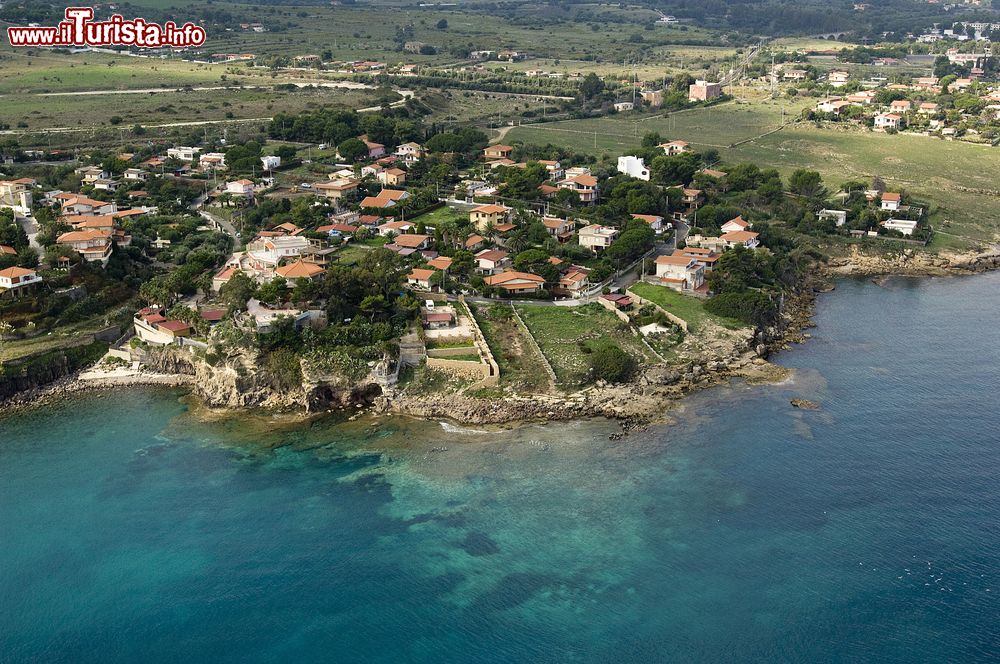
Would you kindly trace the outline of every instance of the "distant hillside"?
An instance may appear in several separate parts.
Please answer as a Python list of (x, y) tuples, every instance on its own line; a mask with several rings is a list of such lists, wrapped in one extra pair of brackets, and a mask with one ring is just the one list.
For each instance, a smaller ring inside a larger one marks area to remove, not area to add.
[(930, 4), (925, 0), (649, 0), (645, 5), (682, 20), (691, 20), (704, 27), (710, 27), (764, 35), (808, 35), (847, 32), (858, 38), (866, 37), (880, 39), (885, 32), (892, 32), (902, 36), (909, 32), (921, 30), (934, 22), (951, 22), (964, 15), (986, 15), (996, 17), (997, 12), (988, 8), (971, 7), (967, 10), (945, 11), (941, 4)]

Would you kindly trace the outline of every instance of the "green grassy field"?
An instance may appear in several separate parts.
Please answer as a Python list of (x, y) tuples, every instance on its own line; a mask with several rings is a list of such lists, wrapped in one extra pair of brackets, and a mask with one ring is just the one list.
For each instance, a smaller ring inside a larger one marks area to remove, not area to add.
[[(644, 132), (656, 129), (666, 138), (687, 140), (698, 149), (717, 148), (725, 162), (751, 161), (763, 167), (774, 167), (786, 175), (800, 167), (820, 172), (829, 188), (834, 191), (846, 181), (880, 176), (890, 188), (901, 188), (932, 204), (931, 221), (937, 231), (932, 248), (962, 247), (995, 239), (1000, 233), (1000, 197), (972, 190), (998, 190), (996, 173), (1000, 173), (1000, 150), (966, 143), (906, 134), (890, 135), (860, 130), (800, 123), (763, 137), (759, 136), (780, 126), (782, 105), (791, 116), (810, 101), (764, 101), (745, 104), (732, 103), (709, 109), (700, 109), (637, 122), (626, 113), (602, 118), (518, 127), (508, 133), (504, 140), (556, 144), (582, 152), (615, 157), (638, 145)], [(755, 140), (728, 147), (751, 138)]]
[(95, 53), (75, 54), (40, 53), (33, 55), (7, 47), (0, 49), (0, 94), (132, 89), (220, 84), (222, 75), (227, 74), (227, 66), (192, 63), (174, 59), (142, 58)]
[(531, 111), (541, 117), (543, 104), (550, 113), (557, 108), (552, 100), (540, 101), (536, 98), (525, 95), (512, 95), (473, 91), (443, 90), (428, 89), (419, 92), (420, 101), (434, 112), (426, 119), (450, 127), (452, 123), (463, 123), (483, 121), (504, 123), (521, 118), (525, 111)]
[(618, 156), (625, 150), (638, 146), (644, 133), (654, 131), (658, 132), (666, 139), (683, 139), (698, 148), (725, 148), (734, 143), (752, 138), (773, 130), (797, 116), (811, 101), (782, 99), (756, 99), (751, 103), (728, 103), (706, 108), (700, 108), (666, 114), (653, 112), (622, 113), (596, 118), (519, 126), (507, 133), (506, 140), (539, 143), (555, 143), (578, 151), (601, 155)]
[[(247, 8), (247, 13), (266, 26), (281, 24), (282, 30), (262, 33), (236, 32), (210, 35), (205, 51), (299, 54), (312, 53), (329, 48), (337, 60), (372, 58), (390, 62), (442, 63), (456, 60), (448, 51), (456, 47), (484, 50), (510, 48), (544, 57), (580, 59), (586, 57), (617, 61), (623, 58), (642, 60), (655, 57), (655, 49), (679, 40), (710, 39), (710, 32), (693, 27), (684, 30), (663, 28), (643, 30), (659, 15), (645, 8), (594, 3), (560, 7), (542, 3), (520, 6), (502, 16), (494, 15), (495, 6), (482, 11), (466, 5), (459, 9), (381, 3), (377, 8), (368, 6), (328, 6)], [(438, 55), (420, 55), (398, 52), (394, 38), (402, 30), (407, 30), (405, 40), (422, 42), (438, 48)], [(444, 30), (436, 27), (442, 18), (449, 24)], [(575, 20), (585, 14), (585, 20)]]
[(609, 343), (615, 344), (641, 361), (648, 361), (652, 359), (640, 340), (628, 330), (621, 329), (624, 324), (611, 313), (596, 303), (579, 307), (567, 307), (532, 305), (520, 305), (516, 308), (557, 375), (558, 382), (565, 386), (576, 386), (586, 379), (589, 369), (589, 357), (582, 347), (593, 349), (596, 344)]
[(995, 240), (1000, 232), (1000, 197), (970, 191), (975, 189), (996, 191), (1000, 169), (1000, 150), (973, 144), (905, 134), (891, 136), (882, 134), (835, 130), (802, 125), (794, 127), (724, 154), (727, 158), (771, 164), (787, 174), (797, 168), (817, 169), (834, 189), (845, 181), (855, 179), (867, 180), (878, 174), (891, 188), (901, 188), (932, 204), (931, 221), (937, 231), (932, 247), (965, 247), (971, 244)]
[[(375, 59), (391, 63), (406, 62), (443, 64), (457, 60), (452, 49), (496, 50), (510, 48), (541, 57), (618, 62), (624, 60), (679, 66), (693, 58), (711, 57), (711, 32), (694, 26), (676, 27), (652, 26), (659, 14), (639, 6), (590, 3), (559, 5), (548, 3), (523, 4), (500, 11), (493, 3), (462, 3), (461, 7), (421, 7), (411, 2), (379, 2), (378, 6), (314, 4), (297, 6), (293, 5), (242, 4), (216, 1), (211, 8), (264, 25), (268, 31), (259, 33), (241, 31), (234, 23), (229, 30), (210, 29), (203, 50), (208, 53), (227, 52), (248, 52), (260, 55), (299, 55), (331, 50), (336, 60)], [(200, 4), (189, 0), (135, 0), (122, 9), (127, 14), (137, 14), (141, 8), (165, 13), (177, 8), (178, 19), (198, 20)], [(397, 34), (405, 41), (424, 42), (439, 50), (434, 56), (399, 52)], [(685, 54), (674, 62), (677, 41), (705, 39), (705, 52)], [(448, 22), (446, 28), (436, 27), (442, 19)]]
[(370, 248), (361, 245), (349, 244), (335, 253), (334, 256), (338, 265), (347, 266), (349, 267), (357, 264), (361, 258), (370, 253)]
[(229, 119), (268, 118), (280, 111), (295, 113), (323, 106), (342, 106), (346, 108), (362, 108), (374, 102), (368, 90), (320, 89), (300, 89), (289, 92), (264, 89), (197, 90), (126, 94), (49, 96), (12, 94), (4, 97), (5, 121), (15, 128), (42, 129), (57, 127), (108, 127), (112, 116), (122, 117), (121, 126), (130, 127), (136, 123), (150, 126), (183, 122), (214, 121)]
[(704, 300), (696, 297), (685, 295), (669, 288), (641, 282), (632, 286), (629, 290), (640, 296), (657, 304), (667, 311), (683, 319), (688, 325), (688, 332), (697, 333), (708, 322), (714, 323), (732, 329), (743, 327), (739, 322), (716, 316), (704, 310)]
[(414, 223), (423, 223), (429, 226), (436, 226), (448, 221), (460, 222), (469, 220), (469, 215), (460, 212), (450, 207), (444, 206), (410, 219)]
[(475, 317), (497, 363), (500, 369), (500, 387), (509, 389), (520, 394), (534, 394), (546, 392), (550, 383), (541, 360), (510, 312), (510, 308), (504, 304), (482, 305), (473, 305)]

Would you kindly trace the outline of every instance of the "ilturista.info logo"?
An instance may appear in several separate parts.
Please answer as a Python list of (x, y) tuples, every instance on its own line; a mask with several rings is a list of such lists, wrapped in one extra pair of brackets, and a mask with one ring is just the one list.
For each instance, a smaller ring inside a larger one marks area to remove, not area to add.
[(179, 26), (171, 20), (161, 25), (138, 18), (128, 20), (119, 15), (112, 15), (108, 21), (94, 21), (94, 9), (90, 7), (67, 7), (64, 13), (65, 19), (53, 27), (7, 27), (9, 43), (14, 47), (29, 46), (37, 47), (78, 46), (131, 46), (143, 48), (179, 48), (203, 45), (207, 36), (204, 28), (189, 22)]

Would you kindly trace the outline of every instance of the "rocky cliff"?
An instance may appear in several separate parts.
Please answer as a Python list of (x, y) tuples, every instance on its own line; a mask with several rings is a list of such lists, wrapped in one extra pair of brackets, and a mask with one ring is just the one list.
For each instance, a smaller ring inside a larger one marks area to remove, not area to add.
[(890, 275), (913, 276), (944, 276), (975, 273), (1000, 268), (1000, 247), (994, 246), (981, 250), (962, 253), (946, 251), (935, 253), (916, 248), (907, 248), (892, 252), (866, 251), (858, 245), (852, 245), (847, 256), (831, 259), (828, 265), (830, 274), (836, 276), (867, 276)]
[(381, 392), (379, 386), (368, 382), (357, 383), (336, 375), (310, 376), (306, 374), (301, 384), (289, 388), (278, 386), (263, 364), (260, 354), (245, 350), (228, 351), (224, 354), (194, 354), (185, 348), (169, 347), (150, 352), (147, 365), (150, 370), (163, 373), (191, 375), (193, 392), (210, 408), (231, 409), (258, 408), (277, 411), (302, 410), (312, 412), (370, 404)]

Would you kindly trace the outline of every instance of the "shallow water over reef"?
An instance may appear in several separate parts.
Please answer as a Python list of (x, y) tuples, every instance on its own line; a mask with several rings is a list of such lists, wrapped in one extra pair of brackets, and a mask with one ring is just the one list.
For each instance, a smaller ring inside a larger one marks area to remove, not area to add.
[[(204, 419), (169, 390), (136, 390), (90, 395), (0, 420), (0, 662), (243, 662), (294, 661), (455, 662), (989, 661), (1000, 651), (1000, 318), (1000, 274), (950, 280), (847, 281), (820, 300), (814, 340), (777, 358), (795, 370), (792, 380), (776, 386), (731, 385), (690, 398), (676, 413), (677, 423), (609, 442), (613, 422), (559, 423), (498, 432), (409, 419), (301, 422), (248, 416)], [(819, 402), (818, 412), (790, 408), (792, 397)]]

